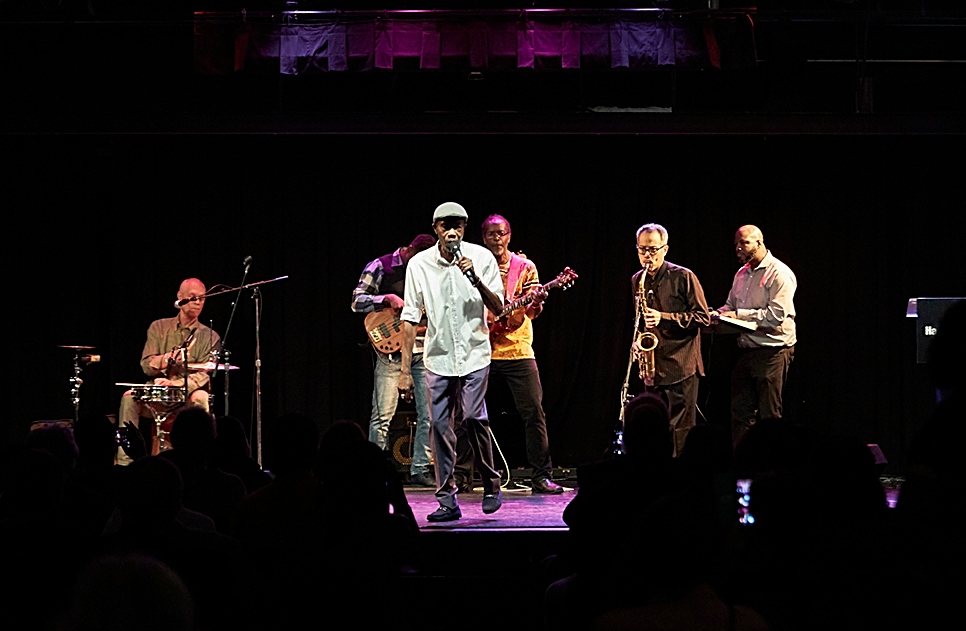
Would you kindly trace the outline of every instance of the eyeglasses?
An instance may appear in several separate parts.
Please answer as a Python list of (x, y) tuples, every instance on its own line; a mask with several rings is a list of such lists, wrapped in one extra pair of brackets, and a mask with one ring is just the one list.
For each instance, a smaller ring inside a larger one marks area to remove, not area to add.
[(637, 246), (636, 248), (639, 254), (644, 255), (655, 255), (667, 246), (665, 245), (659, 246)]
[(498, 238), (502, 238), (507, 236), (511, 233), (508, 231), (489, 231), (484, 233), (484, 238), (491, 238), (495, 237)]

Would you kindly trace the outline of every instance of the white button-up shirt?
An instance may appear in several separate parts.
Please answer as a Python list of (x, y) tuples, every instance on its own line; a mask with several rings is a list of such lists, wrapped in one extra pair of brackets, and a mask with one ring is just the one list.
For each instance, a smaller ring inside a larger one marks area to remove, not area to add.
[[(490, 365), (491, 350), (486, 310), (480, 291), (473, 286), (455, 263), (446, 261), (441, 255), (438, 244), (413, 256), (407, 267), (404, 302), (401, 319), (416, 325), (424, 311), (427, 318), (427, 328), (424, 348), (424, 364), (429, 371), (441, 376), (463, 376)], [(502, 302), (504, 291), (496, 259), (488, 249), (475, 244), (462, 242), (461, 253), (473, 262), (474, 273)]]
[(785, 346), (792, 346), (796, 343), (795, 310), (793, 300), (797, 285), (797, 279), (789, 267), (773, 256), (769, 251), (760, 263), (752, 269), (748, 263), (737, 271), (726, 304), (718, 311), (734, 311), (737, 319), (756, 323), (759, 327), (755, 332), (743, 333), (739, 339), (739, 346), (745, 348)]

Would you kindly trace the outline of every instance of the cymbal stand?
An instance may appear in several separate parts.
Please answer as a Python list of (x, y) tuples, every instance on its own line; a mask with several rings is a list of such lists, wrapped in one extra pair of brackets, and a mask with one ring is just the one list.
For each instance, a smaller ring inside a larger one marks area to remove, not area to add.
[(89, 353), (83, 355), (79, 354), (81, 350), (91, 350), (96, 347), (91, 346), (75, 347), (67, 346), (60, 347), (74, 350), (73, 369), (73, 376), (68, 379), (71, 386), (71, 400), (74, 410), (74, 422), (78, 422), (79, 416), (80, 392), (83, 381), (81, 374), (85, 365), (100, 362), (100, 355)]
[(69, 380), (71, 387), (71, 399), (74, 410), (74, 419), (75, 425), (79, 418), (80, 390), (83, 384), (83, 380), (80, 376), (83, 369), (81, 366), (79, 351), (75, 351), (73, 363), (73, 375)]

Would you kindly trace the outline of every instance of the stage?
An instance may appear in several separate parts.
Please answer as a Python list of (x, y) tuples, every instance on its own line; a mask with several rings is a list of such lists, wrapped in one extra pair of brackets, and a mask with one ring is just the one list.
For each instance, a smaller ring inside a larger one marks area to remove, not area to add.
[(472, 530), (505, 531), (566, 531), (567, 527), (562, 518), (563, 510), (577, 493), (572, 481), (564, 480), (559, 482), (567, 489), (560, 495), (532, 494), (529, 488), (512, 482), (503, 491), (503, 504), (500, 510), (490, 515), (484, 515), (480, 507), (483, 496), (482, 488), (478, 486), (471, 492), (457, 496), (463, 517), (453, 522), (431, 523), (425, 517), (439, 506), (432, 488), (407, 486), (406, 495), (422, 531), (460, 531)]
[[(427, 594), (444, 594), (444, 598), (433, 599), (435, 616), (421, 616), (410, 611), (409, 627), (431, 631), (450, 629), (456, 620), (462, 629), (489, 629), (496, 625), (511, 628), (541, 628), (543, 624), (543, 592), (548, 581), (548, 561), (566, 549), (569, 531), (562, 518), (565, 507), (576, 495), (575, 474), (569, 479), (557, 477), (555, 470), (555, 480), (566, 488), (560, 495), (532, 494), (525, 481), (511, 481), (503, 491), (503, 506), (495, 513), (485, 516), (481, 510), (483, 492), (479, 485), (471, 492), (457, 495), (463, 518), (452, 522), (430, 523), (425, 517), (438, 507), (433, 488), (406, 486), (405, 491), (420, 528), (420, 556), (422, 562), (417, 573), (404, 577), (399, 585), (405, 603), (424, 603)], [(486, 598), (496, 598), (492, 608), (469, 614)]]

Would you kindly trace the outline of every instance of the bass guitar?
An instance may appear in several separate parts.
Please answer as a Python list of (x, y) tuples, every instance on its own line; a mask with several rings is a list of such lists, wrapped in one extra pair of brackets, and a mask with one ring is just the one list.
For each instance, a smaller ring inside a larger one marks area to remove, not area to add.
[(364, 324), (366, 332), (374, 348), (381, 353), (386, 354), (397, 352), (402, 348), (404, 333), (398, 312), (393, 309), (384, 309), (379, 311), (373, 311), (365, 317)]

